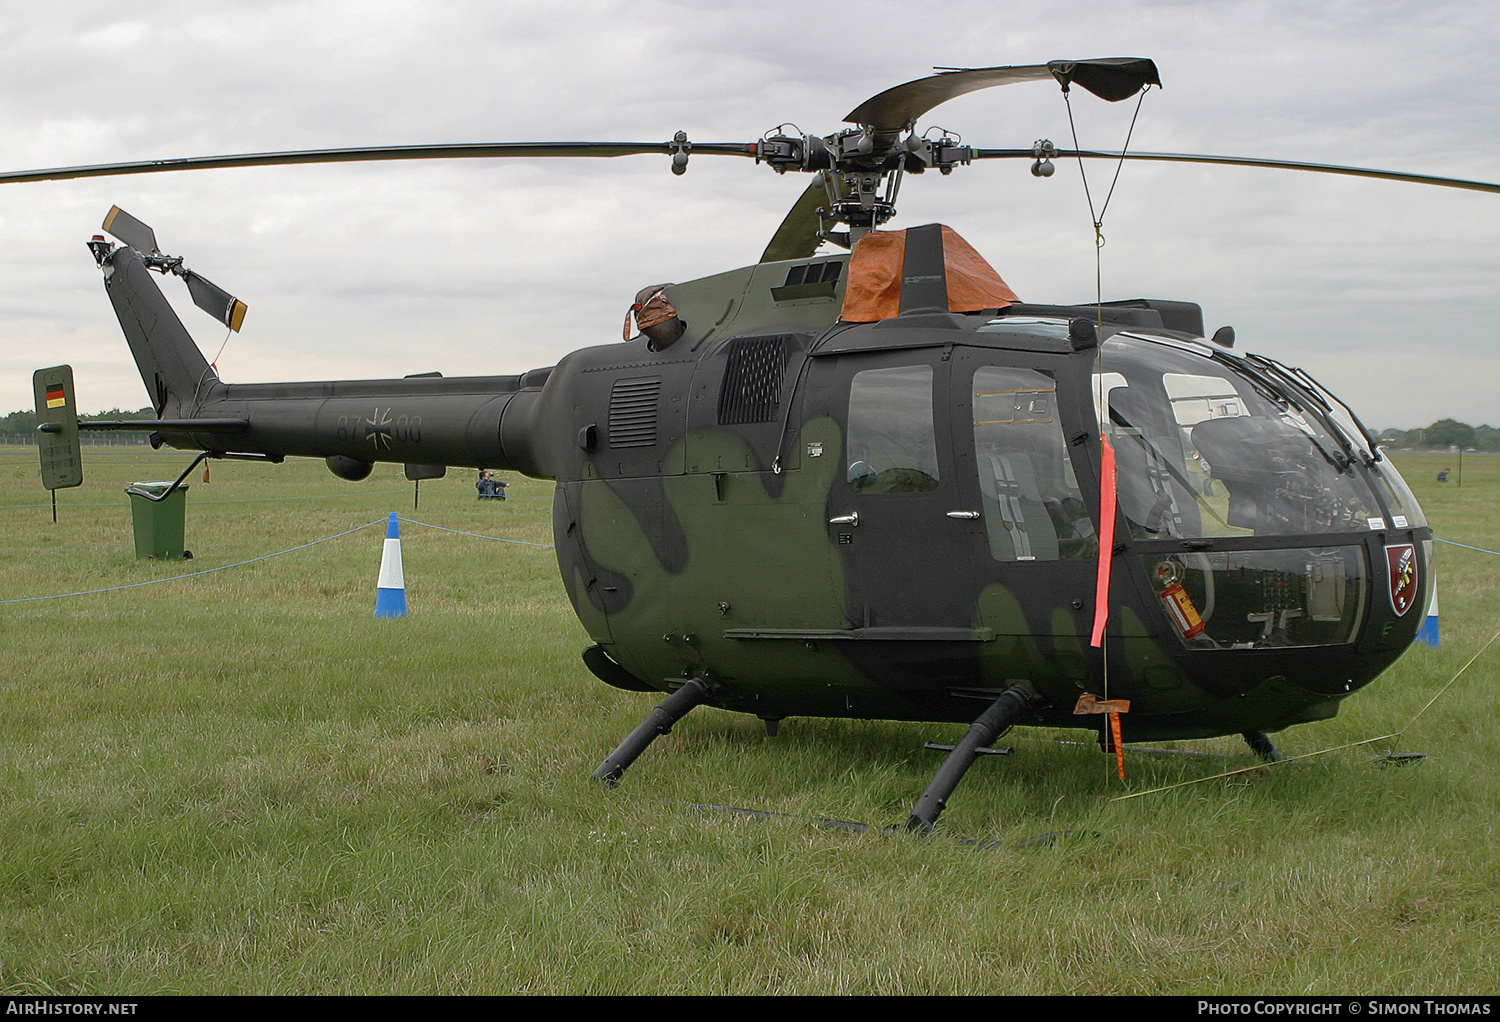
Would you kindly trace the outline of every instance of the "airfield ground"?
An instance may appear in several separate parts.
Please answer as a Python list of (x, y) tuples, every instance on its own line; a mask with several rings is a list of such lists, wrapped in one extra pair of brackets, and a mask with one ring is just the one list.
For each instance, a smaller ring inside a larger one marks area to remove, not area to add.
[[(608, 792), (588, 774), (655, 701), (597, 683), (577, 659), (586, 638), (567, 605), (550, 550), (550, 486), (513, 476), (507, 502), (477, 501), (472, 471), (423, 484), (419, 510), (397, 466), (347, 485), (310, 460), (277, 467), (221, 462), (193, 476), (186, 521), (191, 562), (136, 561), (125, 484), (176, 476), (187, 458), (135, 448), (87, 452), (86, 485), (60, 494), (56, 526), (30, 448), (0, 451), (0, 994), (312, 993), (1108, 993), (1465, 994), (1500, 990), (1496, 711), (1500, 641), (1458, 673), (1500, 630), (1500, 555), (1440, 544), (1442, 648), (1417, 647), (1335, 718), (1276, 736), (1287, 755), (1327, 754), (1222, 779), (1224, 769), (1255, 764), (1237, 739), (1192, 744), (1223, 759), (1129, 755), (1126, 783), (1075, 733), (1017, 732), (1015, 756), (978, 763), (943, 814), (939, 838), (823, 828), (818, 818), (898, 824), (938, 764), (923, 740), (955, 741), (964, 727), (791, 719), (772, 740), (756, 720), (705, 709), (687, 717)], [(1500, 551), (1500, 459), (1466, 457), (1463, 484), (1435, 482), (1442, 456), (1398, 456), (1441, 539)], [(410, 616), (397, 622), (372, 618), (384, 520), (400, 513)], [(1401, 768), (1371, 762), (1391, 750), (1427, 756)], [(784, 815), (747, 816), (700, 808), (707, 803)], [(1122, 800), (1117, 797), (1203, 777), (1203, 782)]]

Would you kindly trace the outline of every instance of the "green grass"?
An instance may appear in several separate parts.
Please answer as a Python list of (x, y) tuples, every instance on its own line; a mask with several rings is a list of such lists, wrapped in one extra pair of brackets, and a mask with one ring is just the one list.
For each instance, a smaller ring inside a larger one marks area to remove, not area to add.
[[(1443, 648), (1416, 648), (1331, 720), (1276, 736), (1290, 756), (1405, 730), (1402, 738), (1223, 779), (1213, 774), (1253, 763), (1237, 740), (1194, 743), (1223, 761), (1131, 754), (1123, 786), (1095, 749), (1020, 732), (1014, 758), (979, 762), (956, 792), (935, 839), (824, 829), (817, 818), (899, 824), (939, 763), (920, 743), (957, 738), (963, 727), (794, 719), (772, 740), (754, 719), (699, 709), (649, 750), (614, 791), (600, 790), (588, 774), (657, 700), (597, 683), (577, 658), (587, 640), (567, 605), (550, 550), (403, 524), (409, 618), (373, 620), (374, 584), (386, 514), (527, 543), (550, 543), (550, 486), (516, 477), (505, 504), (475, 501), (472, 472), (424, 483), (418, 512), (398, 468), (351, 486), (306, 460), (278, 467), (215, 462), (208, 485), (195, 473), (186, 526), (194, 560), (172, 565), (135, 560), (125, 483), (174, 476), (186, 458), (137, 450), (87, 451), (88, 484), (60, 494), (56, 526), (30, 450), (0, 448), (0, 600), (101, 589), (237, 563), (376, 522), (353, 535), (200, 577), (90, 595), (0, 606), (0, 993), (1493, 993), (1500, 985), (1496, 821), (1500, 800), (1491, 706), (1500, 642), (1421, 712), (1500, 627), (1500, 557), (1440, 545)], [(1439, 456), (1400, 459), (1441, 538), (1500, 550), (1500, 458), (1465, 458), (1463, 485), (1435, 483)], [(1428, 753), (1420, 764), (1384, 769), (1370, 760), (1391, 748)], [(778, 815), (756, 818), (694, 807), (703, 804), (750, 807)], [(1202, 777), (1213, 779), (1124, 800), (1114, 797)]]

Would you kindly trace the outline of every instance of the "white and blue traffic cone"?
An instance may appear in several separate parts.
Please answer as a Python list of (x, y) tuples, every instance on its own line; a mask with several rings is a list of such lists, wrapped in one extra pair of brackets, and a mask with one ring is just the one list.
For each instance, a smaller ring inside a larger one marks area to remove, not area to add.
[(406, 600), (397, 513), (391, 513), (384, 542), (377, 584), (377, 594), (374, 614), (376, 618), (387, 617), (406, 617)]

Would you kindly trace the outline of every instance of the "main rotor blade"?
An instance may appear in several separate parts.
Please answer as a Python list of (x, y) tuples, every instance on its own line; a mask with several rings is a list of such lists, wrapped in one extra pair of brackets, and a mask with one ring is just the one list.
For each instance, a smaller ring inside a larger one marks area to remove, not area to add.
[(759, 261), (763, 263), (812, 256), (821, 240), (818, 235), (821, 224), (817, 210), (827, 197), (826, 191), (819, 175), (800, 195), (773, 236)]
[(145, 255), (154, 255), (160, 253), (153, 228), (117, 207), (113, 206), (102, 222), (102, 229), (109, 233), (128, 246)]
[(201, 275), (186, 269), (183, 275), (193, 301), (195, 305), (235, 332), (240, 330), (247, 309), (246, 305)]
[[(580, 157), (603, 158), (644, 154), (672, 155), (673, 142), (521, 142), (399, 146), (306, 150), (197, 157), (80, 166), (0, 173), (0, 184), (179, 171), (305, 164), (407, 160), (484, 158), (541, 158)], [(695, 155), (730, 155), (755, 157), (756, 143), (691, 143), (688, 150)]]
[(1065, 86), (1073, 82), (1107, 101), (1119, 101), (1136, 94), (1146, 84), (1161, 85), (1155, 62), (1144, 58), (1117, 57), (1077, 61), (1054, 60), (1046, 64), (953, 70), (899, 85), (868, 99), (849, 114), (844, 121), (869, 126), (878, 131), (898, 131), (911, 124), (920, 116), (943, 102), (980, 89), (1019, 82), (1054, 78)]
[[(1473, 180), (1357, 167), (1275, 159), (1175, 153), (1127, 152), (1122, 158), (1129, 160), (1213, 164), (1302, 171), (1363, 177), (1454, 188), (1500, 193), (1500, 184)], [(974, 149), (971, 159), (1017, 158), (1036, 159), (1034, 149)], [(1121, 159), (1121, 153), (1086, 150), (1055, 150), (1054, 157), (1076, 157), (1088, 159)]]

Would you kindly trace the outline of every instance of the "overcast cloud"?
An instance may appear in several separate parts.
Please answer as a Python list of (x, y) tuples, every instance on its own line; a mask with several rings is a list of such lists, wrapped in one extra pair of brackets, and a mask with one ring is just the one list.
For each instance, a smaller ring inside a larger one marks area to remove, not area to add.
[[(1329, 162), (1500, 181), (1500, 8), (1476, 2), (1011, 2), (768, 2), (733, 5), (652, 0), (534, 3), (354, 2), (121, 4), (72, 0), (50, 5), (8, 5), (0, 18), (0, 168), (15, 169), (236, 152), (427, 142), (539, 140), (663, 140), (682, 128), (696, 141), (750, 141), (782, 122), (825, 135), (863, 98), (941, 66), (984, 66), (1123, 54), (1156, 59), (1165, 87), (1146, 96), (1131, 148)], [(0, 186), (0, 413), (32, 406), (31, 371), (44, 365), (73, 364), (82, 409), (143, 406), (147, 399), (84, 244), (114, 203), (151, 224), (164, 248), (250, 304), (244, 332), (229, 339), (217, 361), (226, 381), (510, 373), (552, 364), (572, 348), (616, 340), (625, 308), (640, 286), (715, 273), (754, 261), (803, 184), (742, 160), (697, 156), (682, 179), (660, 157), (607, 160), (430, 162), (263, 169)], [(1138, 163), (1126, 165), (1105, 218), (1102, 272), (1106, 299), (1142, 295), (1200, 301), (1210, 328), (1233, 323), (1243, 347), (1304, 367), (1349, 400), (1371, 426), (1420, 426), (1442, 417), (1500, 424), (1500, 195), (1286, 172)], [(1036, 181), (1021, 161), (994, 161), (905, 182), (897, 227), (939, 221), (955, 226), (1026, 301), (1083, 302), (1094, 297), (1094, 236), (1075, 165)], [(1035, 83), (973, 93), (928, 115), (976, 146), (1071, 145), (1066, 108), (1055, 85)], [(1120, 147), (1134, 108), (1078, 93), (1073, 100), (1084, 148)], [(211, 360), (226, 338), (170, 280), (166, 289)], [(1111, 168), (1088, 165), (1097, 199)]]

